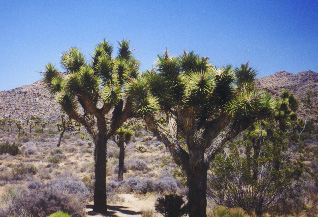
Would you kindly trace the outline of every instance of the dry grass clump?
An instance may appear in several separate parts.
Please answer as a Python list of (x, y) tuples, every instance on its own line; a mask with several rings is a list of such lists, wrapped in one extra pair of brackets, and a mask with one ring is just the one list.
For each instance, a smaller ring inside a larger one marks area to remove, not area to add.
[(143, 217), (157, 217), (158, 215), (152, 210), (144, 210), (146, 211), (141, 211), (142, 214), (140, 215)]
[(248, 217), (249, 215), (245, 213), (245, 211), (243, 209), (239, 208), (228, 208), (223, 206), (219, 206), (212, 210), (208, 210), (207, 215), (207, 217)]

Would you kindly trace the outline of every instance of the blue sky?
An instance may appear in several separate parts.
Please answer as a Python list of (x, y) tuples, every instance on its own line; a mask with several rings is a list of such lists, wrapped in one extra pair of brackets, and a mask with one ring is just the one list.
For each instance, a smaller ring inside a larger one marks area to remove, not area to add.
[(7, 90), (31, 83), (43, 78), (39, 72), (44, 70), (47, 63), (51, 62), (60, 67), (60, 54), (73, 46), (78, 47), (85, 55), (88, 60), (93, 52), (95, 45), (105, 38), (116, 48), (118, 40), (129, 39), (136, 58), (140, 59), (142, 71), (150, 69), (156, 61), (158, 54), (162, 54), (167, 48), (171, 55), (180, 55), (185, 50), (192, 51), (203, 56), (208, 56), (213, 64), (219, 66), (230, 64), (237, 66), (248, 61), (250, 65), (258, 70), (258, 78), (283, 70), (294, 73), (307, 70), (318, 71), (318, 0), (194, 0), (128, 0), (124, 1), (72, 0), (51, 1), (13, 0), (0, 0), (0, 90)]

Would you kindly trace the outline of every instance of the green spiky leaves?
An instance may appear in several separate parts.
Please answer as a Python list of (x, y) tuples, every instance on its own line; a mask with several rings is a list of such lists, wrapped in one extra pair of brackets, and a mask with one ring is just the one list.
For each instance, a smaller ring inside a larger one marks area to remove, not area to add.
[(242, 64), (240, 68), (237, 68), (235, 69), (236, 83), (239, 88), (246, 88), (250, 89), (254, 87), (254, 80), (256, 76), (257, 72), (256, 70), (248, 66), (248, 63), (244, 64)]
[(140, 77), (139, 79), (132, 82), (128, 90), (131, 95), (134, 96), (134, 112), (136, 116), (141, 117), (145, 117), (149, 115), (155, 115), (158, 111), (160, 107), (158, 103), (158, 102), (157, 98), (152, 95), (149, 90), (149, 85), (148, 81), (145, 76), (144, 77)]
[(247, 118), (250, 119), (256, 117), (261, 117), (265, 118), (267, 115), (271, 114), (273, 107), (273, 102), (268, 97), (268, 95), (257, 90), (252, 90), (254, 91), (244, 91), (237, 94), (235, 98), (227, 105), (227, 111), (231, 116), (236, 118), (240, 120), (243, 120)]
[(123, 40), (118, 42), (119, 46), (119, 51), (118, 58), (121, 59), (129, 60), (131, 58), (132, 54), (131, 50), (130, 49), (129, 41), (125, 40)]
[(73, 48), (70, 48), (68, 52), (64, 52), (62, 55), (61, 62), (62, 65), (67, 71), (72, 73), (78, 71), (85, 63), (85, 59), (83, 54), (76, 48), (72, 47)]
[(207, 71), (209, 67), (208, 58), (199, 57), (199, 55), (196, 55), (193, 51), (189, 53), (188, 54), (185, 50), (184, 53), (184, 55), (180, 57), (181, 66), (183, 71), (188, 74), (188, 73), (195, 72), (203, 72)]
[(71, 111), (77, 108), (78, 104), (82, 106), (84, 110), (96, 114), (100, 109), (105, 108), (104, 111), (108, 111), (112, 107), (116, 105), (124, 97), (123, 93), (128, 93), (125, 89), (129, 87), (129, 83), (134, 79), (137, 78), (139, 67), (139, 62), (133, 58), (127, 41), (120, 42), (119, 57), (113, 59), (112, 56), (113, 47), (105, 40), (95, 47), (94, 54), (92, 58), (91, 65), (86, 64), (83, 54), (76, 48), (70, 48), (69, 51), (63, 53), (61, 60), (62, 65), (69, 73), (62, 75), (56, 70), (52, 64), (48, 64), (46, 67), (46, 72), (44, 73), (44, 80), (49, 86), (52, 93), (56, 94), (58, 101), (66, 111)]
[(46, 65), (46, 70), (47, 71), (43, 72), (44, 76), (44, 80), (43, 78), (44, 83), (46, 83), (52, 92), (53, 93), (59, 92), (61, 89), (61, 84), (62, 80), (61, 76), (60, 76), (58, 71), (54, 66), (54, 65), (50, 63)]

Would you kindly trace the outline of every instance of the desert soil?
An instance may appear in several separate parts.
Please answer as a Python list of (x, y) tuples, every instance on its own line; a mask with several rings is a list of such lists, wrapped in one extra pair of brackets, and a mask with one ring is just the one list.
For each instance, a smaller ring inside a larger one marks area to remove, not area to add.
[(98, 214), (93, 212), (92, 209), (92, 203), (88, 206), (86, 210), (88, 214), (88, 216), (100, 217), (104, 216), (125, 217), (141, 217), (141, 211), (150, 211), (150, 210), (154, 211), (155, 197), (154, 195), (146, 196), (136, 196), (133, 194), (118, 194), (119, 200), (119, 201), (121, 201), (116, 204), (109, 204), (108, 207), (108, 212), (110, 212), (106, 215)]

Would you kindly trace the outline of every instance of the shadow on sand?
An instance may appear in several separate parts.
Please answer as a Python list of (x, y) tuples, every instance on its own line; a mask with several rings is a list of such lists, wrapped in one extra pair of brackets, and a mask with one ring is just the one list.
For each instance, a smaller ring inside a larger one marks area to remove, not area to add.
[[(93, 211), (89, 211), (88, 214), (90, 216), (100, 215), (107, 216), (117, 217), (117, 214), (116, 216), (115, 211), (117, 211), (127, 215), (140, 215), (143, 213), (134, 211), (128, 209), (128, 207), (123, 206), (119, 206), (109, 205), (107, 207), (107, 213), (97, 213)], [(91, 209), (93, 209), (93, 205), (86, 205), (86, 208)]]

